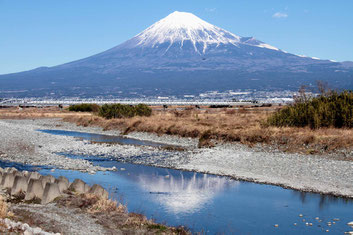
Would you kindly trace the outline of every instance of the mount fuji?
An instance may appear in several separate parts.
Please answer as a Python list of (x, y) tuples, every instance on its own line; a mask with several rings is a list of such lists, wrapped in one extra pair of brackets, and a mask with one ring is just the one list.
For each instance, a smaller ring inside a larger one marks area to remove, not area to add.
[(332, 86), (338, 88), (353, 88), (353, 62), (335, 62), (291, 54), (251, 37), (241, 37), (204, 21), (191, 13), (181, 12), (176, 11), (159, 21), (129, 40), (115, 47), (101, 53), (83, 59), (52, 67), (42, 67), (28, 71), (0, 76), (0, 96), (79, 96), (83, 97), (96, 96), (122, 96), (120, 97), (195, 94), (207, 91), (214, 90), (220, 91), (242, 89), (281, 90), (296, 90), (299, 86), (314, 84), (316, 80), (326, 81)]

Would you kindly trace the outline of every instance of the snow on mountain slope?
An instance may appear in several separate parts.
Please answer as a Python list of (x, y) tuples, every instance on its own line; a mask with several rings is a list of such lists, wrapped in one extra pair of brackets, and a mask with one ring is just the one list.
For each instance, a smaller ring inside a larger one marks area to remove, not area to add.
[(166, 17), (151, 26), (136, 36), (136, 38), (139, 42), (136, 46), (141, 46), (154, 47), (158, 44), (169, 43), (171, 45), (176, 42), (181, 42), (181, 48), (184, 41), (191, 41), (194, 46), (195, 51), (201, 53), (196, 46), (197, 43), (203, 43), (203, 48), (202, 53), (204, 53), (209, 44), (221, 44), (219, 43), (227, 44), (229, 43), (235, 45), (240, 42), (240, 37), (227, 31), (206, 22), (191, 13), (181, 12), (175, 11)]
[[(185, 42), (191, 42), (196, 53), (205, 54), (206, 50), (210, 45), (230, 44), (237, 46), (240, 44), (244, 44), (275, 50), (280, 50), (275, 47), (264, 43), (253, 38), (245, 38), (248, 40), (242, 40), (243, 38), (209, 23), (192, 14), (193, 13), (181, 12), (175, 11), (166, 17), (151, 26), (133, 38), (134, 43), (133, 46), (138, 47), (158, 47), (158, 45), (167, 43), (170, 46), (165, 50), (168, 51), (171, 46), (176, 43), (180, 43), (180, 48), (183, 48)], [(197, 45), (203, 45), (201, 50)]]

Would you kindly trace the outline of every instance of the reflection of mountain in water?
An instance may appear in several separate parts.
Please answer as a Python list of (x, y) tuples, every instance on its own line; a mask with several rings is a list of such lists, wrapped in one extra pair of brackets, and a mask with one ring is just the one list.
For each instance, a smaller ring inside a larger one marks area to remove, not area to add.
[(199, 174), (195, 173), (187, 177), (182, 173), (179, 175), (170, 175), (169, 177), (158, 175), (151, 177), (144, 175), (139, 175), (138, 180), (138, 184), (145, 190), (154, 194), (152, 197), (165, 207), (168, 211), (176, 214), (179, 213), (190, 213), (199, 210), (204, 204), (208, 202), (220, 192), (227, 188), (236, 186), (239, 182), (224, 177), (214, 176), (203, 174)]

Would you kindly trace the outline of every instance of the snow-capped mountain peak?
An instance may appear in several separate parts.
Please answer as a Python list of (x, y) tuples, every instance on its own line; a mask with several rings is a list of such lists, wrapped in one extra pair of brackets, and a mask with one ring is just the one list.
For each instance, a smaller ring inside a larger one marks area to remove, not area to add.
[[(154, 47), (159, 44), (168, 43), (171, 45), (174, 43), (180, 43), (182, 48), (184, 41), (190, 41), (194, 46), (195, 52), (204, 53), (208, 45), (213, 44), (231, 44), (235, 45), (239, 43), (241, 37), (215, 26), (190, 13), (175, 11), (166, 17), (151, 26), (136, 36), (134, 39), (138, 41), (137, 46), (150, 47)], [(202, 51), (198, 50), (197, 44), (203, 45)]]

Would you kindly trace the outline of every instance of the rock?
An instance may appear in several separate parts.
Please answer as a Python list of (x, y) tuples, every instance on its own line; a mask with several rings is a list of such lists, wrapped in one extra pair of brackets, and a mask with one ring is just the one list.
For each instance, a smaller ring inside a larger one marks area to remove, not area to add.
[(42, 199), (44, 190), (42, 184), (41, 180), (37, 179), (30, 179), (28, 186), (27, 192), (25, 197), (25, 201), (34, 199), (35, 197), (39, 199)]
[(301, 214), (299, 214), (299, 217), (303, 217), (303, 215)]
[(46, 204), (53, 201), (53, 200), (61, 195), (61, 193), (59, 189), (58, 184), (54, 183), (47, 183), (45, 187), (41, 203), (44, 204)]
[(33, 233), (31, 231), (27, 230), (25, 230), (23, 234), (24, 235), (33, 235)]
[(57, 183), (60, 191), (62, 193), (69, 188), (69, 182), (67, 178), (61, 176), (62, 178), (59, 177), (59, 179), (57, 179), (56, 178), (55, 183)]
[(349, 222), (346, 224), (349, 226), (353, 226), (353, 221)]
[(23, 230), (27, 230), (31, 227), (26, 223), (23, 223), (20, 228)]
[(25, 170), (26, 171), (22, 171), (22, 174), (23, 176), (28, 178), (29, 174), (29, 172)]
[(91, 188), (89, 192), (90, 193), (106, 199), (108, 199), (109, 195), (109, 193), (101, 186), (97, 184), (94, 184)]
[(85, 184), (84, 189), (84, 193), (86, 193), (90, 191), (91, 187), (87, 184)]
[(70, 184), (69, 180), (65, 177), (64, 176), (60, 176), (59, 178), (58, 176), (58, 180), (66, 181), (68, 185)]
[(81, 194), (81, 193), (85, 193), (87, 189), (90, 190), (86, 187), (89, 185), (86, 186), (86, 183), (79, 179), (75, 179), (73, 183), (70, 185), (69, 190), (71, 190)]
[(45, 175), (47, 176), (41, 176), (40, 179), (42, 182), (43, 188), (45, 188), (46, 184), (49, 183), (54, 183), (55, 181), (55, 177), (54, 177), (50, 175)]
[(42, 229), (38, 227), (34, 228), (32, 230), (34, 234), (40, 234), (42, 231)]
[(3, 177), (2, 178), (1, 184), (3, 188), (10, 188), (8, 189), (12, 188), (14, 181), (15, 177), (15, 173), (4, 173)]
[(277, 224), (275, 224), (274, 227), (279, 227), (279, 225)]
[(29, 183), (30, 179), (40, 179), (41, 175), (37, 172), (30, 172), (28, 175), (28, 181)]
[(17, 169), (13, 167), (9, 168), (5, 168), (5, 172), (8, 173), (12, 173), (17, 172)]
[(23, 176), (16, 176), (14, 180), (14, 182), (13, 186), (11, 190), (11, 195), (15, 195), (20, 193), (21, 192), (27, 192), (28, 185), (27, 178)]

